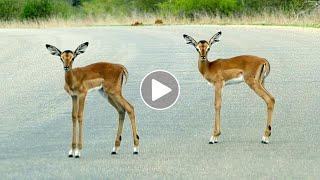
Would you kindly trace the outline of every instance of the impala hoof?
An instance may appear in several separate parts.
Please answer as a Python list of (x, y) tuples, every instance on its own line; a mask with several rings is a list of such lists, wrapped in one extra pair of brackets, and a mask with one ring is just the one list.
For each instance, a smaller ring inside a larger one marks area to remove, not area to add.
[(138, 154), (138, 149), (139, 148), (135, 147), (133, 149), (133, 154), (136, 155)]
[(209, 144), (213, 144), (218, 143), (218, 142), (213, 141), (215, 142), (210, 141)]
[(263, 136), (261, 142), (263, 144), (269, 144), (269, 138), (265, 136)]
[(118, 148), (117, 147), (113, 147), (111, 154), (112, 155), (116, 155), (117, 153)]
[(74, 152), (73, 149), (70, 149), (68, 155), (69, 158), (72, 158), (74, 156)]
[(76, 149), (74, 151), (74, 157), (76, 158), (80, 158), (80, 150)]
[(209, 143), (209, 144), (213, 144), (218, 143), (218, 137), (211, 136)]

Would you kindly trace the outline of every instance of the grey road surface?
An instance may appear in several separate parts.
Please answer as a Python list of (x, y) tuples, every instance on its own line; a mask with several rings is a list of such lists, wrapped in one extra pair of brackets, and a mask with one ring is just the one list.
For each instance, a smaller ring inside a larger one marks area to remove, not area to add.
[[(267, 27), (223, 26), (186, 26), (132, 27), (113, 26), (99, 27), (56, 29), (0, 29), (0, 123), (0, 169), (1, 179), (41, 179), (48, 178), (79, 179), (97, 178), (120, 179), (310, 179), (320, 178), (320, 110), (320, 30), (310, 29)], [(64, 91), (64, 73), (62, 64), (58, 58), (49, 54), (45, 47), (46, 43), (55, 45), (63, 50), (68, 49), (74, 50), (77, 46), (87, 40), (91, 43), (85, 53), (77, 58), (73, 66), (77, 67), (104, 60), (125, 65), (129, 72), (129, 81), (124, 87), (124, 95), (135, 107), (141, 143), (139, 156), (132, 155), (133, 144), (128, 116), (125, 122), (122, 144), (119, 155), (111, 156), (117, 125), (117, 113), (98, 92), (91, 92), (86, 101), (84, 125), (84, 148), (80, 159), (68, 158), (67, 154), (71, 141), (71, 99)], [(182, 34), (186, 33), (198, 39), (208, 39), (219, 30), (223, 32), (221, 41), (211, 48), (210, 59), (230, 57), (243, 54), (257, 55), (268, 59), (271, 65), (271, 72), (265, 83), (267, 89), (276, 97), (276, 102), (271, 141), (269, 145), (262, 145), (260, 141), (266, 122), (266, 104), (245, 84), (228, 86), (223, 90), (222, 116), (222, 135), (218, 144), (208, 144), (213, 124), (213, 90), (200, 75), (197, 68), (197, 55), (194, 48), (185, 44)], [(140, 98), (139, 90), (140, 82), (146, 74), (157, 69), (164, 69), (174, 74), (180, 82), (181, 90), (180, 98), (174, 106), (167, 110), (157, 111), (146, 106)]]

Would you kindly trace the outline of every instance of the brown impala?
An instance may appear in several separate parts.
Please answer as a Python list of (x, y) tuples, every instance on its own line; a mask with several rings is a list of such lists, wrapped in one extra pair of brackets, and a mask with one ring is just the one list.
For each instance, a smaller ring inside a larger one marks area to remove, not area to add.
[(218, 142), (218, 138), (221, 133), (220, 126), (220, 119), (221, 101), (222, 90), (225, 85), (234, 84), (244, 82), (252, 89), (266, 102), (267, 106), (267, 122), (263, 137), (262, 138), (262, 143), (268, 144), (271, 133), (272, 115), (275, 103), (274, 97), (265, 89), (264, 84), (264, 80), (268, 75), (270, 71), (270, 64), (266, 59), (255, 56), (250, 55), (246, 55), (238, 56), (227, 59), (219, 59), (212, 61), (208, 61), (207, 56), (211, 46), (218, 41), (221, 36), (221, 32), (217, 32), (209, 41), (203, 40), (197, 42), (191, 37), (184, 34), (183, 36), (187, 43), (193, 45), (199, 53), (198, 66), (199, 71), (208, 82), (213, 84), (215, 91), (215, 120), (214, 127), (212, 131), (212, 135), (209, 142), (211, 144)]
[[(73, 126), (72, 143), (72, 147), (69, 152), (69, 157), (74, 157), (79, 158), (82, 147), (83, 139), (83, 117), (85, 101), (86, 96), (89, 90), (98, 88), (101, 93), (107, 98), (109, 102), (119, 113), (119, 122), (118, 129), (112, 154), (116, 154), (119, 147), (120, 147), (121, 137), (125, 115), (126, 111), (128, 114), (131, 122), (134, 142), (134, 154), (138, 154), (139, 137), (137, 133), (137, 129), (135, 117), (134, 108), (122, 95), (122, 86), (124, 77), (127, 80), (128, 73), (126, 69), (123, 65), (104, 62), (95, 63), (81, 68), (72, 68), (73, 60), (80, 54), (84, 53), (89, 43), (87, 42), (80, 45), (75, 51), (67, 50), (62, 52), (54, 46), (46, 44), (46, 47), (52, 55), (59, 56), (63, 64), (65, 72), (65, 84), (64, 88), (71, 97), (72, 99), (72, 120)], [(77, 137), (77, 131), (78, 133), (78, 140)], [(77, 124), (79, 125), (77, 130)]]

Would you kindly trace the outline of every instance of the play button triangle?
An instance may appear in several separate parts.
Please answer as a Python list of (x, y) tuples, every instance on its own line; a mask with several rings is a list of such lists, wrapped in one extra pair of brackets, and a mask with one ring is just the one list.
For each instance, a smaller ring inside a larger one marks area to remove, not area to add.
[(152, 101), (155, 101), (167, 94), (171, 92), (172, 90), (172, 89), (165, 85), (154, 79), (152, 79)]

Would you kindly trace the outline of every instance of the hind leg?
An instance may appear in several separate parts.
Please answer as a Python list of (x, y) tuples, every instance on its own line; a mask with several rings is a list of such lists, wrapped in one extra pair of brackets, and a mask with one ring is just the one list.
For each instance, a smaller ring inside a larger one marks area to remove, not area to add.
[(273, 112), (275, 103), (275, 99), (274, 98), (263, 86), (260, 82), (254, 79), (247, 82), (251, 89), (253, 89), (256, 93), (258, 95), (266, 102), (267, 106), (267, 121), (266, 126), (263, 137), (262, 138), (262, 143), (267, 144), (269, 143), (269, 138), (271, 135), (272, 117)]
[(134, 148), (133, 152), (134, 154), (138, 154), (139, 138), (137, 131), (137, 127), (135, 117), (134, 107), (120, 94), (115, 94), (110, 97), (115, 101), (113, 102), (115, 102), (123, 107), (128, 114), (130, 119), (132, 130), (133, 137), (134, 143)]
[(267, 106), (267, 120), (266, 127), (264, 132), (264, 136), (262, 138), (262, 143), (268, 144), (269, 142), (269, 138), (271, 135), (272, 118), (275, 102), (275, 100), (273, 96), (265, 89), (263, 85), (261, 85), (261, 87), (263, 90), (268, 96), (266, 97), (269, 97), (265, 99)]
[(118, 123), (119, 123), (118, 125), (118, 129), (115, 141), (115, 145), (113, 149), (111, 154), (117, 154), (118, 151), (121, 143), (122, 138), (121, 135), (123, 130), (123, 126), (125, 117), (125, 109), (120, 105), (115, 102), (114, 101), (111, 97), (108, 97), (108, 100), (111, 105), (118, 111), (119, 116)]

